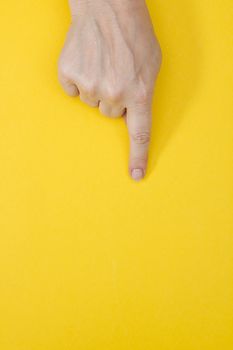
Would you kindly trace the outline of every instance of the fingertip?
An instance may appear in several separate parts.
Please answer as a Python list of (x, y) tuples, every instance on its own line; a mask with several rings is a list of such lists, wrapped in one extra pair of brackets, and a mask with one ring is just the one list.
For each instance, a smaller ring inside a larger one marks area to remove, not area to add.
[(138, 181), (142, 180), (144, 178), (145, 174), (145, 173), (144, 169), (140, 168), (133, 168), (131, 171), (131, 176), (133, 180)]
[(131, 155), (130, 154), (129, 163), (129, 173), (133, 180), (138, 181), (142, 180), (146, 175), (147, 169), (148, 160), (148, 156), (147, 156), (144, 158), (138, 158)]

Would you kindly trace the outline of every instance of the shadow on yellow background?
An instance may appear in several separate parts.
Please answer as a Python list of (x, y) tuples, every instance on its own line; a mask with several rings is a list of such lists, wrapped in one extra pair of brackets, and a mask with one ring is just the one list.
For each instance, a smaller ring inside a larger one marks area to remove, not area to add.
[(156, 350), (232, 350), (233, 346), (233, 134), (233, 103), (232, 96), (233, 74), (233, 21), (232, 0), (215, 1), (151, 0), (148, 3), (155, 29), (162, 47), (164, 59), (155, 94), (153, 134), (148, 175), (142, 183), (135, 183), (127, 176), (128, 138), (123, 120), (114, 121), (104, 117), (78, 100), (69, 98), (64, 94), (57, 81), (57, 61), (70, 21), (68, 6), (66, 0), (18, 1), (2, 1), (0, 3), (0, 201), (0, 348), (6, 350)]

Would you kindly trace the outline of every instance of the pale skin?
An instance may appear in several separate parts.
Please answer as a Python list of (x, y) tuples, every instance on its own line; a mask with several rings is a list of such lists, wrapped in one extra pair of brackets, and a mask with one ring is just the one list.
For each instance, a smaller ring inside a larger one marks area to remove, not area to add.
[(70, 0), (70, 5), (72, 21), (59, 61), (59, 80), (66, 93), (71, 96), (79, 96), (81, 100), (91, 107), (98, 107), (102, 114), (111, 118), (124, 117), (126, 121), (130, 141), (129, 172), (132, 178), (137, 181), (141, 180), (146, 174), (152, 122), (152, 101), (155, 84), (161, 65), (161, 50), (153, 28), (145, 0)]

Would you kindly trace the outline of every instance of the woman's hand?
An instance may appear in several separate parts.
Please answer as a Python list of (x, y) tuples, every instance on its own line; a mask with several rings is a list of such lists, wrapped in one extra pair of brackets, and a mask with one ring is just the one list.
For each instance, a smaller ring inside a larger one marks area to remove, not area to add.
[(154, 33), (147, 7), (144, 0), (70, 0), (72, 22), (59, 62), (59, 79), (65, 91), (71, 96), (79, 96), (82, 101), (93, 107), (99, 107), (102, 114), (113, 118), (125, 115), (130, 139), (130, 151), (129, 170), (133, 179), (138, 180), (144, 177), (146, 170), (152, 118), (152, 100), (155, 81), (161, 64), (161, 50)]

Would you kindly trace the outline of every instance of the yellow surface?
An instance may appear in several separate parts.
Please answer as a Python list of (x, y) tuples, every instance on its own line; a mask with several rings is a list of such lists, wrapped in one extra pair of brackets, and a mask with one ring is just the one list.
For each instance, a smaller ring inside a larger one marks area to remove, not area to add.
[(66, 0), (20, 1), (0, 1), (0, 92), (1, 96), (0, 117), (0, 349), (6, 350), (233, 350), (233, 90), (233, 0), (204, 1), (200, 0), (150, 0), (148, 4), (163, 51), (164, 60), (154, 100), (154, 125), (148, 177), (141, 183), (135, 183), (127, 176), (128, 138), (123, 120), (111, 121), (77, 100), (65, 96), (57, 81), (57, 60), (69, 23), (69, 13)]

